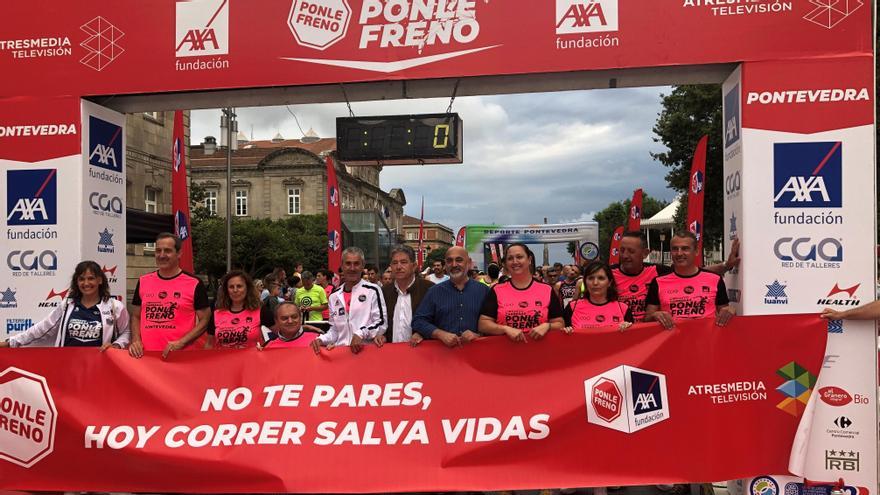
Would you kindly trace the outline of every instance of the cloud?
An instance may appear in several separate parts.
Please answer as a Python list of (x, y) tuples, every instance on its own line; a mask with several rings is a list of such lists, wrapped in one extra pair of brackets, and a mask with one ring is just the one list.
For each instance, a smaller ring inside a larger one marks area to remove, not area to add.
[[(421, 195), (425, 197), (426, 218), (445, 224), (454, 230), (464, 224), (504, 223), (511, 224), (541, 223), (546, 216), (550, 223), (592, 219), (592, 215), (612, 202), (629, 198), (633, 190), (640, 187), (653, 197), (671, 200), (675, 194), (665, 186), (666, 168), (651, 159), (649, 153), (663, 149), (653, 141), (652, 128), (661, 109), (660, 96), (670, 88), (638, 88), (466, 97), (456, 97), (452, 110), (459, 113), (464, 123), (464, 163), (455, 165), (389, 166), (384, 168), (380, 179), (383, 189), (402, 187), (409, 202), (405, 210), (408, 215), (418, 216)], [(237, 110), (240, 131), (259, 139), (269, 139), (279, 131), (285, 138), (298, 138), (311, 127), (321, 136), (335, 136), (335, 118), (349, 115), (346, 103), (289, 106), (303, 129), (285, 107), (244, 108)], [(450, 101), (445, 97), (433, 99), (354, 102), (352, 108), (356, 115), (384, 115), (444, 112)], [(219, 137), (220, 110), (192, 111), (192, 134), (194, 143), (200, 143), (207, 134)], [(563, 245), (551, 248), (552, 256), (567, 256)]]

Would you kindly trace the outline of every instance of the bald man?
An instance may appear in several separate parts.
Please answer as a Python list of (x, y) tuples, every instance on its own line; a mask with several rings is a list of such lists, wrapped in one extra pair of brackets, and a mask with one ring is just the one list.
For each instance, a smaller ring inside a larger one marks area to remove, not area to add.
[(456, 347), (478, 338), (477, 328), (482, 303), (489, 290), (487, 286), (468, 277), (468, 270), (472, 263), (464, 247), (454, 246), (448, 249), (445, 256), (445, 268), (449, 279), (430, 288), (418, 308), (413, 319), (412, 328), (426, 339), (431, 338), (442, 341), (447, 347)]

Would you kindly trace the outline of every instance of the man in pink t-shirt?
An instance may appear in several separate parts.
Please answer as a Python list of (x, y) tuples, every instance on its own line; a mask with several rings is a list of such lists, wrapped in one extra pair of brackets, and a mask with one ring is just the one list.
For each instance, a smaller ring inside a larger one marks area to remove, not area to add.
[(674, 272), (656, 277), (649, 285), (646, 300), (646, 312), (645, 321), (659, 321), (666, 329), (672, 329), (676, 320), (707, 318), (714, 318), (717, 326), (725, 326), (734, 313), (730, 307), (724, 280), (717, 274), (702, 269), (695, 264), (697, 241), (696, 236), (690, 232), (685, 231), (676, 233), (671, 240), (670, 248)]
[(130, 355), (139, 359), (145, 351), (162, 351), (164, 359), (170, 352), (183, 349), (204, 333), (210, 320), (211, 311), (205, 287), (197, 277), (182, 270), (179, 261), (181, 242), (179, 237), (169, 233), (160, 233), (155, 244), (155, 258), (158, 270), (144, 275), (138, 281), (131, 303), (136, 309), (131, 312), (131, 324), (132, 340), (129, 349)]

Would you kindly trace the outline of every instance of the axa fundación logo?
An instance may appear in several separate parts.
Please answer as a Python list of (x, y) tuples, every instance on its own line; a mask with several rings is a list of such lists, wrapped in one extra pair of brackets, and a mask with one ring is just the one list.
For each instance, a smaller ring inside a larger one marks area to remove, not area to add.
[(123, 169), (123, 153), (122, 146), (123, 130), (121, 126), (94, 116), (89, 116), (89, 157), (88, 161), (90, 165), (114, 172), (121, 173)]
[(725, 149), (739, 142), (741, 132), (740, 103), (740, 86), (737, 82), (725, 95), (723, 108), (725, 123), (724, 134), (725, 132)]
[(57, 238), (57, 169), (13, 170), (6, 171), (6, 190), (7, 198), (6, 202), (7, 239), (41, 240)]
[(178, 0), (175, 5), (176, 20), (175, 29), (175, 69), (179, 71), (224, 69), (229, 67), (229, 60), (227, 56), (229, 52), (229, 0)]
[(865, 0), (808, 0), (816, 7), (806, 14), (803, 18), (808, 21), (819, 26), (829, 29), (833, 28), (863, 6)]
[(556, 35), (584, 33), (611, 32), (619, 30), (618, 0), (556, 0)]
[(842, 206), (842, 142), (826, 142), (776, 143), (772, 146), (774, 150), (774, 208), (838, 208)]
[(785, 380), (776, 390), (786, 397), (777, 404), (777, 408), (793, 416), (798, 417), (801, 415), (805, 408), (816, 382), (817, 377), (796, 362), (792, 361), (777, 370), (777, 374)]
[(670, 417), (665, 375), (647, 370), (621, 365), (584, 381), (587, 410), (587, 421), (593, 424), (627, 433), (633, 433), (663, 421)]
[(87, 34), (86, 39), (79, 44), (88, 52), (79, 62), (97, 71), (102, 71), (115, 60), (125, 51), (118, 42), (126, 34), (102, 17), (97, 16), (79, 28)]

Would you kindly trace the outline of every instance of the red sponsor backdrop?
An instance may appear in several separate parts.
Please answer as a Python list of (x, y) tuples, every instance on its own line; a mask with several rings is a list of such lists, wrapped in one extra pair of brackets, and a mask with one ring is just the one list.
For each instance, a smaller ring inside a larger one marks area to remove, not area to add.
[[(119, 491), (250, 492), (361, 492), (458, 490), (616, 485), (740, 478), (770, 472), (785, 472), (799, 417), (776, 406), (787, 398), (778, 388), (795, 372), (819, 374), (825, 348), (826, 324), (813, 315), (737, 318), (723, 330), (708, 319), (682, 323), (672, 332), (653, 325), (638, 325), (623, 334), (615, 329), (554, 333), (542, 342), (515, 344), (502, 337), (486, 338), (458, 349), (448, 349), (431, 340), (414, 349), (406, 345), (369, 346), (358, 356), (341, 347), (315, 357), (309, 349), (183, 352), (172, 354), (166, 363), (153, 353), (135, 361), (123, 351), (32, 349), (2, 349), (0, 371), (12, 366), (44, 376), (58, 412), (54, 452), (27, 469), (0, 460), (0, 489)], [(203, 426), (206, 439), (223, 424), (237, 430), (250, 421), (263, 428), (264, 421), (303, 422), (302, 445), (190, 446), (185, 432), (171, 437), (185, 443), (173, 449), (165, 444), (171, 428)], [(374, 384), (386, 394), (396, 382), (399, 398), (416, 397), (409, 389), (419, 383), (415, 406), (350, 407), (344, 403), (332, 408), (331, 401), (345, 397), (346, 384), (352, 386), (351, 400), (362, 400), (363, 384)], [(157, 431), (138, 448), (136, 435), (129, 446), (85, 448), (84, 434), (90, 425), (97, 431), (130, 425)], [(496, 418), (501, 429), (486, 442), (447, 441), (441, 421), (455, 423), (462, 418)], [(207, 390), (248, 388), (253, 401), (237, 410), (200, 412)], [(406, 438), (415, 422), (423, 420), (428, 444), (418, 441), (388, 445), (381, 421), (387, 421)], [(635, 416), (638, 431), (627, 433), (610, 428), (594, 415), (589, 423), (586, 397), (607, 417)], [(264, 386), (303, 385), (298, 405), (279, 406), (280, 391), (266, 408)], [(347, 422), (355, 422), (360, 432), (339, 445), (317, 445), (320, 422), (337, 422), (332, 439), (340, 441)], [(634, 395), (614, 398), (611, 389), (626, 395), (626, 384), (607, 385), (622, 364), (643, 370), (630, 376)], [(522, 434), (533, 438), (495, 439), (519, 416), (523, 421)], [(373, 435), (379, 445), (353, 445), (352, 438), (364, 442), (366, 423), (377, 421)], [(601, 377), (603, 394), (598, 402), (584, 380)], [(311, 407), (320, 385), (333, 390), (326, 401)], [(3, 409), (1, 426), (23, 418)]]
[[(873, 80), (874, 58), (869, 55), (861, 57), (845, 57), (830, 59), (779, 61), (747, 64), (743, 66), (742, 128), (781, 131), (807, 134), (873, 124), (874, 117), (874, 84)], [(791, 77), (800, 73), (803, 77)]]
[[(412, 4), (457, 5), (450, 10), (401, 9), (399, 3), (370, 0), (195, 0), (177, 2), (170, 0), (101, 2), (92, 0), (76, 2), (11, 2), (3, 8), (6, 21), (0, 51), (2, 73), (15, 75), (0, 79), (0, 95), (94, 95), (412, 79), (775, 60), (872, 53), (871, 3), (848, 1), (848, 12), (822, 16), (825, 2), (761, 0), (725, 5), (707, 5), (702, 0), (654, 0), (650, 1), (586, 0), (471, 0), (456, 2), (408, 2)], [(324, 16), (308, 10), (309, 6), (326, 9)]]
[(18, 97), (0, 98), (0, 159), (33, 163), (48, 159), (79, 154), (81, 149), (80, 99), (76, 97), (58, 97), (46, 98)]

